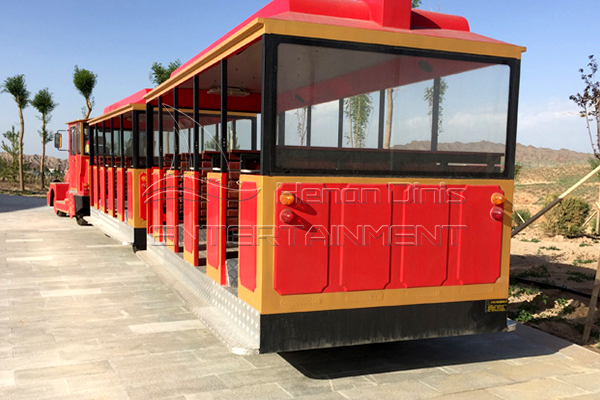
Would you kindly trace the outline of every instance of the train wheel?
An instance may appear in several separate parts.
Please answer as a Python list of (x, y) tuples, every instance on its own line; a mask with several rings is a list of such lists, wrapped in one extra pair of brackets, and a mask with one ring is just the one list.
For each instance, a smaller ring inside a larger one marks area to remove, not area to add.
[(77, 223), (79, 226), (83, 226), (88, 225), (87, 221), (85, 220), (83, 216), (81, 216), (77, 215), (76, 218)]

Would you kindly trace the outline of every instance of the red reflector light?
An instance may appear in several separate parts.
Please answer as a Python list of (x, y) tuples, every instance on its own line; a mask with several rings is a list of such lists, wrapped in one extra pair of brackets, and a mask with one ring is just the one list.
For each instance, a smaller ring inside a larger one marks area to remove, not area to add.
[(498, 207), (493, 207), (490, 212), (491, 217), (496, 220), (498, 221), (502, 221), (504, 216), (504, 212), (502, 208)]
[(280, 214), (280, 218), (281, 222), (289, 224), (290, 223), (294, 220), (294, 214), (291, 210), (287, 209), (283, 209)]

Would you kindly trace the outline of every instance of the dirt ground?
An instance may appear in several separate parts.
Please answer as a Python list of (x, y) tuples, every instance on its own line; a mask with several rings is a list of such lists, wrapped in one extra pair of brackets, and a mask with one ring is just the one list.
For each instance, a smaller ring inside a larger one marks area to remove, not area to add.
[[(40, 186), (39, 181), (35, 183), (25, 183), (25, 195), (33, 197), (45, 197), (47, 192), (47, 188), (40, 190)], [(18, 183), (8, 182), (0, 182), (0, 193), (4, 194), (19, 195), (21, 194)], [(50, 182), (46, 182), (46, 186), (48, 186)]]
[[(541, 288), (523, 283), (515, 278), (520, 278), (564, 287), (584, 293), (591, 294), (596, 272), (600, 247), (600, 240), (585, 237), (572, 239), (560, 236), (546, 237), (538, 226), (531, 226), (511, 240), (511, 284), (509, 292), (509, 316), (518, 321), (578, 344), (582, 344), (583, 329), (588, 312), (589, 298), (556, 289)], [(599, 352), (600, 320), (600, 313), (597, 311), (590, 342), (586, 347)]]

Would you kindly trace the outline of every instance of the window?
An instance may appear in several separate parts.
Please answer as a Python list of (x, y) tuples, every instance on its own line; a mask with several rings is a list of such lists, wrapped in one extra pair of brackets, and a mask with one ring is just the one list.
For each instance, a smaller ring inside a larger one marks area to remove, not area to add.
[(90, 134), (90, 130), (89, 126), (85, 126), (84, 131), (84, 155), (88, 156), (89, 154)]
[(80, 154), (79, 141), (80, 137), (79, 136), (79, 130), (77, 126), (72, 126), (70, 129), (70, 154), (73, 155)]
[(458, 57), (442, 58), (431, 54), (396, 50), (398, 54), (288, 43), (280, 43), (278, 49), (275, 170), (284, 173), (292, 171), (324, 171), (341, 174), (369, 173), (388, 174), (402, 173), (451, 175), (472, 174), (501, 174), (504, 170), (508, 122), (510, 65)]

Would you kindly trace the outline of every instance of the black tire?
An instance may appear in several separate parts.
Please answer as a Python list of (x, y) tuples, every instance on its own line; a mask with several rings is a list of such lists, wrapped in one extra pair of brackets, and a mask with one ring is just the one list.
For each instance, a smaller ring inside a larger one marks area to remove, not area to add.
[(81, 216), (77, 215), (76, 218), (77, 224), (80, 226), (84, 226), (88, 225), (87, 221)]
[(67, 215), (67, 214), (61, 211), (56, 211), (57, 216), (62, 217), (66, 217)]

